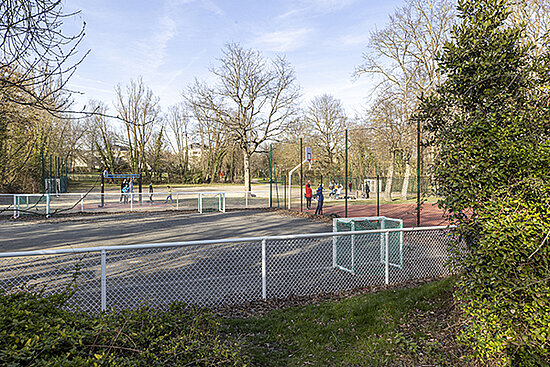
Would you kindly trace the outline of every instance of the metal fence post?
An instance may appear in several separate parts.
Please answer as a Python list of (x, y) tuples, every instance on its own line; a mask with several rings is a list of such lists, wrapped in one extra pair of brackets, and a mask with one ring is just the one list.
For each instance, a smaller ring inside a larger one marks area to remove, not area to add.
[(179, 192), (177, 192), (176, 195), (176, 210), (179, 210)]
[[(336, 236), (332, 236), (332, 257), (333, 263), (332, 267), (335, 268), (337, 259), (336, 258)], [(335, 217), (333, 220), (333, 231), (334, 233), (337, 232), (337, 221)]]
[(266, 240), (265, 237), (262, 241), (262, 297), (264, 301), (267, 299), (266, 275)]
[(245, 209), (248, 209), (248, 193), (246, 190), (245, 195)]
[(389, 283), (389, 232), (385, 232), (385, 284), (388, 285)]
[(46, 210), (46, 214), (49, 218), (50, 214), (50, 210), (51, 196), (50, 193), (49, 195), (48, 193), (46, 197), (47, 201)]
[(198, 209), (199, 213), (202, 213), (202, 193), (199, 192), (198, 195)]
[(106, 253), (105, 249), (102, 249), (101, 252), (101, 311), (105, 311), (106, 309)]
[(81, 200), (80, 204), (82, 214), (84, 211), (84, 194), (79, 195), (81, 196)]
[[(355, 267), (354, 269), (355, 261), (355, 235), (352, 235), (351, 238), (351, 266), (352, 274), (356, 273), (355, 272)], [(355, 222), (352, 222), (351, 231), (355, 231)]]
[(14, 200), (14, 212), (13, 216), (14, 218), (18, 218), (18, 196), (14, 194), (13, 196)]
[(225, 192), (222, 193), (223, 198), (222, 201), (223, 201), (223, 205), (222, 210), (224, 214), (226, 211), (226, 201)]

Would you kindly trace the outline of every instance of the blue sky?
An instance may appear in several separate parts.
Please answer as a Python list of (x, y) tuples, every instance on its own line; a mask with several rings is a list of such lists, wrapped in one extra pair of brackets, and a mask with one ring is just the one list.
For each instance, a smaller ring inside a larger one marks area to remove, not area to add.
[(114, 87), (118, 84), (125, 86), (130, 80), (141, 77), (159, 98), (163, 108), (180, 101), (182, 90), (196, 78), (205, 80), (210, 76), (209, 67), (215, 64), (226, 42), (235, 42), (246, 48), (258, 49), (265, 56), (284, 55), (295, 69), (297, 82), (301, 86), (304, 103), (325, 92), (342, 100), (349, 115), (361, 109), (372, 90), (373, 82), (364, 76), (354, 82), (352, 75), (355, 67), (361, 63), (370, 32), (385, 26), (389, 14), (403, 4), (403, 0), (292, 0), (269, 1), (235, 0), (231, 1), (213, 0), (162, 0), (158, 1), (100, 0), (72, 0), (66, 2), (65, 9), (69, 11), (80, 9), (82, 13), (66, 25), (69, 29), (86, 21), (86, 35), (80, 49), (92, 51), (71, 79), (70, 88), (84, 93), (75, 97), (78, 106), (82, 106), (89, 98), (101, 100), (111, 106), (115, 98)]

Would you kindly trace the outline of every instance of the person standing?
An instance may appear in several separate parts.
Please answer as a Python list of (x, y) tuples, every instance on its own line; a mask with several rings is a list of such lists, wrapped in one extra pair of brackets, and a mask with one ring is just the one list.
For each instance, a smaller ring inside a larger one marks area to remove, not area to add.
[(309, 211), (311, 208), (311, 203), (313, 195), (312, 189), (309, 181), (308, 181), (305, 188), (306, 207)]
[(126, 179), (124, 179), (121, 184), (120, 188), (121, 194), (119, 202), (122, 203), (124, 196), (124, 189), (126, 186)]
[(152, 203), (153, 203), (153, 186), (152, 182), (150, 182), (149, 187), (149, 202)]
[(128, 204), (129, 190), (129, 189), (128, 185), (125, 185), (123, 189), (124, 204)]
[(367, 199), (369, 198), (370, 190), (369, 184), (367, 180), (365, 180), (365, 194)]
[(316, 196), (318, 201), (317, 206), (315, 213), (315, 215), (322, 215), (323, 213), (322, 209), (323, 205), (324, 198), (323, 193), (323, 188), (322, 184), (319, 184), (319, 185), (316, 192)]
[(168, 203), (169, 198), (172, 204), (173, 202), (172, 195), (172, 191), (170, 186), (167, 186), (168, 190), (168, 195), (165, 201), (165, 203)]
[(134, 195), (134, 182), (133, 178), (132, 178), (129, 183), (129, 191), (131, 198), (132, 203), (133, 203)]

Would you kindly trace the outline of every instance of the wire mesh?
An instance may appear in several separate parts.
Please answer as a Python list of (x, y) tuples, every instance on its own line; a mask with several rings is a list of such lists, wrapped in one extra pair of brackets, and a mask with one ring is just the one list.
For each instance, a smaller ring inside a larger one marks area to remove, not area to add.
[(40, 292), (45, 295), (52, 294), (74, 289), (75, 293), (68, 302), (69, 307), (86, 311), (99, 311), (101, 307), (101, 260), (99, 252), (66, 254), (12, 257), (0, 258), (0, 288), (8, 292), (29, 291)]
[[(122, 246), (114, 248), (79, 249), (82, 253), (63, 253), (61, 249), (54, 253), (32, 252), (19, 254), (0, 253), (0, 289), (11, 292), (27, 289), (39, 289), (48, 294), (62, 291), (74, 283), (76, 291), (70, 303), (72, 307), (94, 312), (102, 311), (102, 303), (107, 310), (132, 309), (146, 302), (156, 307), (163, 307), (175, 301), (204, 306), (239, 304), (265, 298), (284, 298), (292, 295), (303, 296), (339, 292), (386, 283), (401, 283), (416, 279), (445, 276), (453, 273), (449, 265), (452, 232), (445, 227), (434, 229), (416, 230), (383, 230), (379, 233), (360, 233), (318, 234), (195, 242), (182, 244), (167, 244), (162, 247), (147, 245)], [(380, 254), (380, 239), (391, 234), (403, 236), (402, 266), (390, 266)], [(335, 248), (336, 238), (347, 238), (349, 245), (353, 239), (354, 251), (336, 253)], [(102, 276), (101, 250), (105, 253), (105, 271)], [(262, 252), (262, 241), (265, 247)]]

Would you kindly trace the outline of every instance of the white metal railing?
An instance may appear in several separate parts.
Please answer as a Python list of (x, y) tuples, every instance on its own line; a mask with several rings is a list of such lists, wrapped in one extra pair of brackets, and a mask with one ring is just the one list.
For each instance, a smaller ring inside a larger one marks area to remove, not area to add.
[[(92, 311), (129, 308), (146, 301), (160, 307), (175, 300), (200, 305), (241, 303), (261, 299), (342, 291), (371, 285), (397, 283), (411, 279), (443, 276), (452, 273), (447, 265), (450, 254), (448, 245), (453, 236), (448, 227), (403, 228), (379, 230), (255, 237), (231, 239), (61, 249), (0, 253), (0, 288), (8, 292), (24, 285), (42, 287), (46, 293), (61, 292), (71, 281), (73, 273), (77, 273), (77, 289), (73, 301), (75, 307)], [(392, 249), (387, 237), (392, 231), (404, 234), (403, 267), (390, 267)], [(333, 237), (344, 239), (353, 235), (355, 246), (355, 272), (342, 271), (335, 263), (335, 252), (339, 261), (350, 261), (345, 257), (350, 255), (345, 241), (332, 241)], [(386, 237), (385, 258), (382, 265), (379, 260), (379, 239), (382, 233)], [(374, 234), (376, 241), (371, 241)]]
[(269, 191), (241, 192), (189, 191), (178, 191), (171, 194), (167, 192), (144, 193), (118, 193), (114, 192), (104, 193), (72, 193), (50, 194), (0, 194), (0, 215), (10, 215), (16, 218), (23, 214), (37, 214), (46, 216), (61, 212), (67, 212), (71, 213), (100, 212), (146, 211), (157, 210), (180, 210), (193, 211), (214, 210), (223, 212), (227, 209), (269, 208)]

